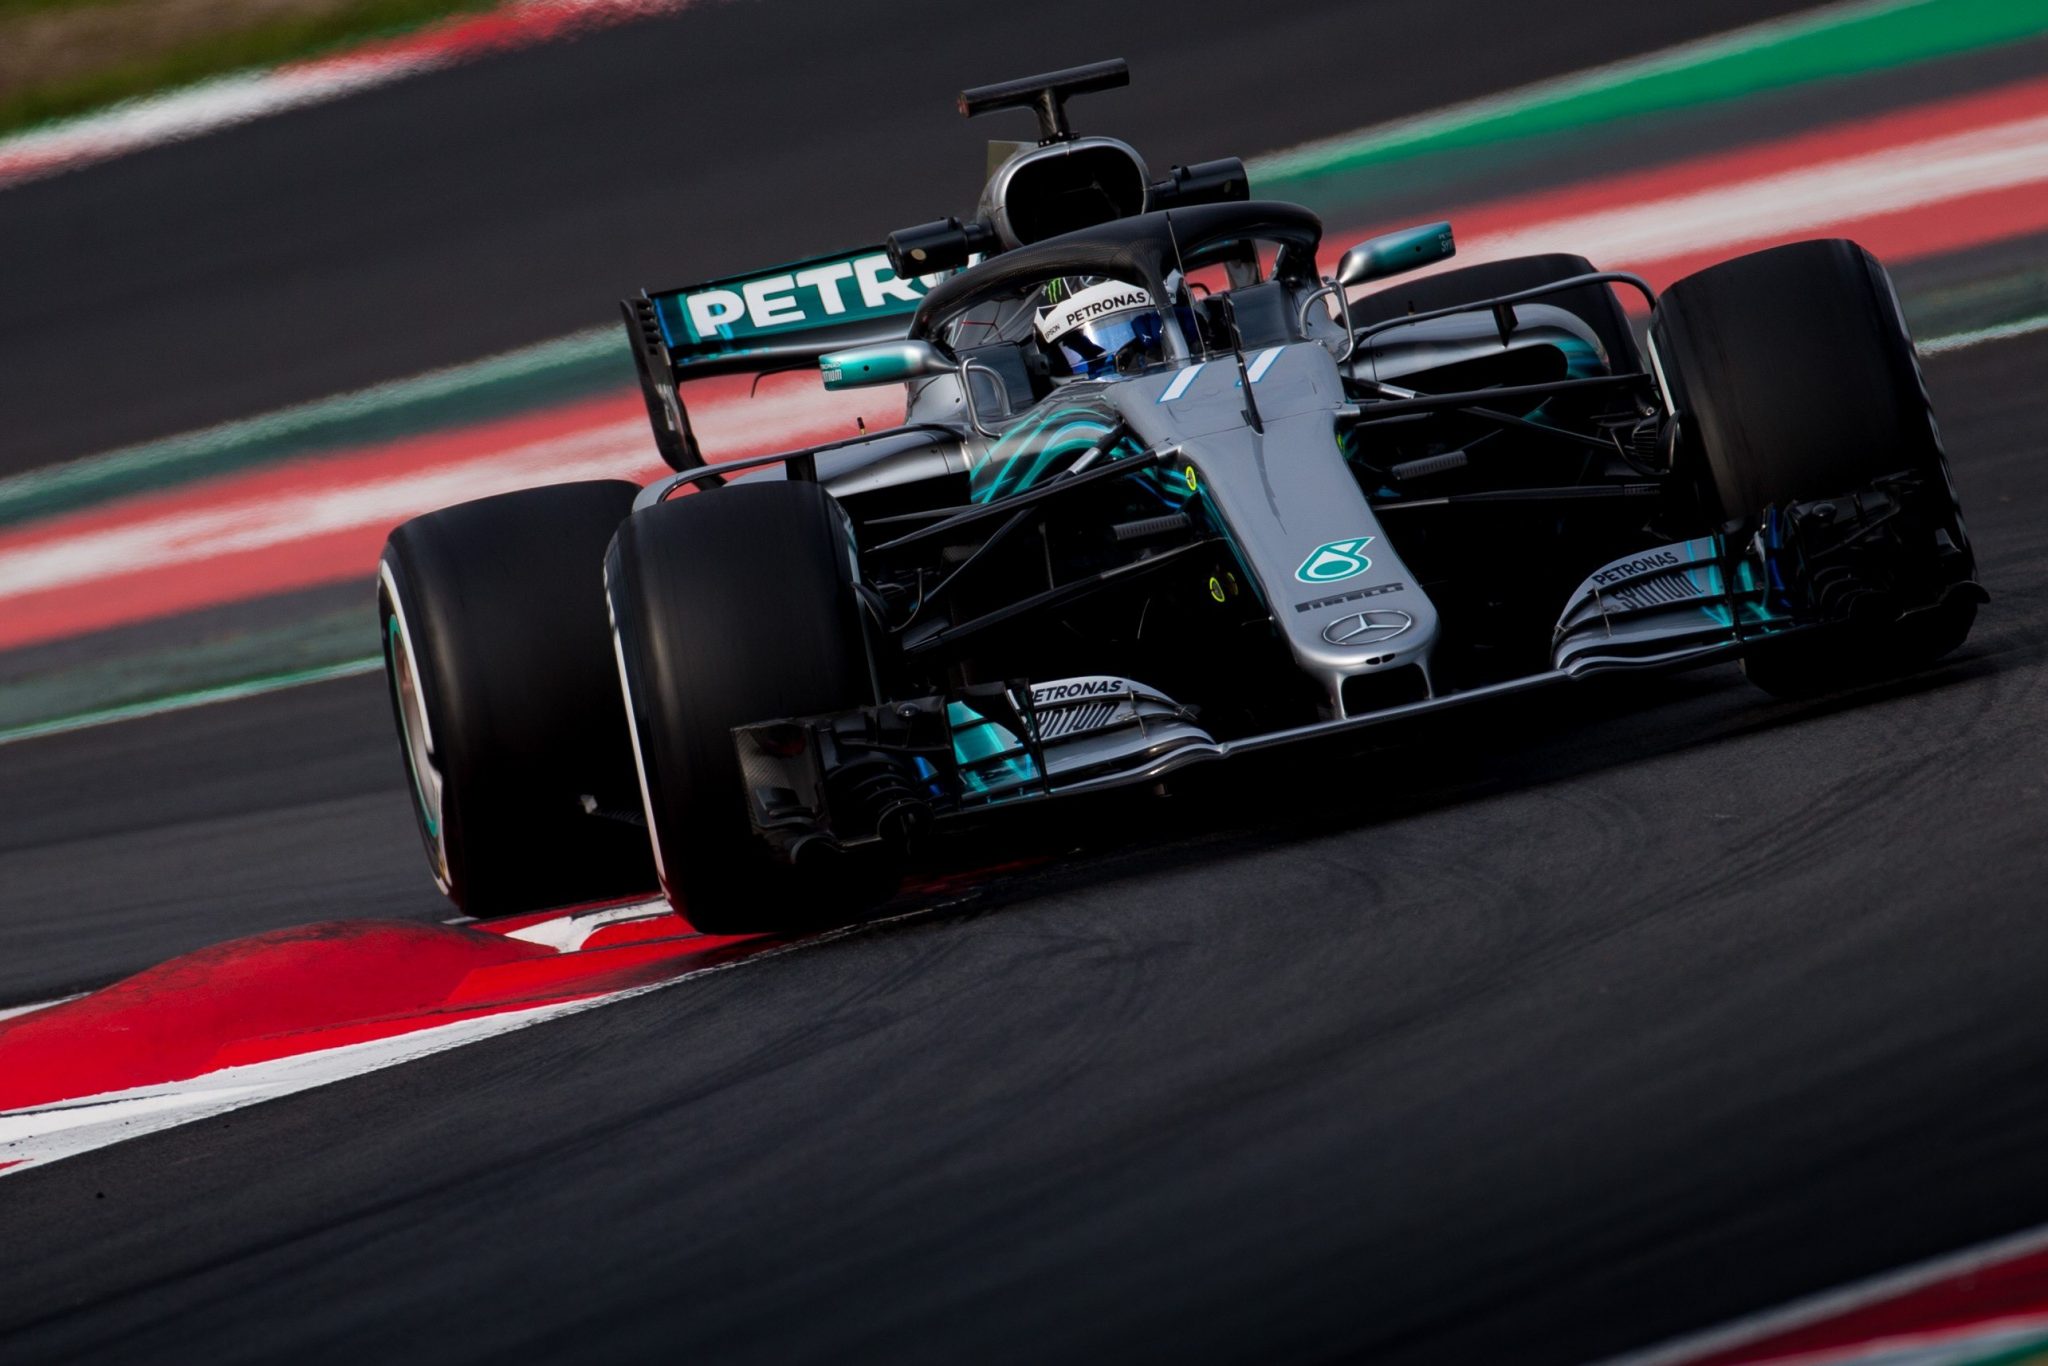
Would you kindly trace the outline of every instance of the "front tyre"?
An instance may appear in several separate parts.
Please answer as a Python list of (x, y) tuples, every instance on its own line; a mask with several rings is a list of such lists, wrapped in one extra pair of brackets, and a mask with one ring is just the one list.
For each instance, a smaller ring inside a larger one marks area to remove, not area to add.
[(764, 481), (697, 493), (641, 510), (620, 527), (607, 556), (605, 577), (613, 624), (619, 680), (627, 705), (657, 868), (669, 899), (698, 929), (711, 933), (750, 933), (801, 929), (851, 918), (893, 887), (890, 869), (856, 854), (799, 866), (784, 860), (753, 832), (733, 727), (847, 710), (876, 700), (848, 524), (836, 501), (816, 483)]
[(1913, 543), (1905, 547), (1898, 581), (1880, 585), (1893, 609), (1876, 620), (1834, 625), (1760, 643), (1742, 664), (1749, 679), (1776, 696), (1808, 696), (1923, 668), (1963, 643), (1979, 602), (1973, 557), (1912, 343), (1885, 268), (1856, 243), (1837, 239), (1804, 242), (1737, 257), (1680, 280), (1663, 293), (1652, 316), (1652, 363), (1681, 429), (1680, 459), (1711, 522), (1758, 518), (1768, 508), (1846, 496), (1883, 485), (1911, 501)]

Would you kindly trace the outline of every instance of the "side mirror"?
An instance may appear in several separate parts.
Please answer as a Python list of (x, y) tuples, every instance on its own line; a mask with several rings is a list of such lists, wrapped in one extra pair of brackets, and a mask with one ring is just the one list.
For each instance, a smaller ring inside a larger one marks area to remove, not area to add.
[(1334, 279), (1339, 286), (1351, 286), (1394, 275), (1451, 258), (1456, 251), (1450, 222), (1440, 222), (1383, 234), (1352, 247), (1341, 257)]
[(920, 376), (955, 372), (957, 365), (929, 341), (901, 340), (855, 347), (821, 356), (819, 362), (824, 388), (837, 391), (905, 381)]

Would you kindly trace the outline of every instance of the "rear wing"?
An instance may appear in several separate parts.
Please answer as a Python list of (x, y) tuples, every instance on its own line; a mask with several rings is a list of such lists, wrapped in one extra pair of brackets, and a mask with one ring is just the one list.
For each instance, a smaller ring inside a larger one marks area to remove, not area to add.
[(752, 274), (640, 295), (621, 304), (656, 442), (664, 461), (678, 472), (705, 464), (678, 387), (685, 380), (735, 373), (762, 373), (802, 367), (835, 350), (903, 337), (924, 294), (944, 276), (901, 278), (892, 270), (886, 250), (879, 247), (800, 261)]

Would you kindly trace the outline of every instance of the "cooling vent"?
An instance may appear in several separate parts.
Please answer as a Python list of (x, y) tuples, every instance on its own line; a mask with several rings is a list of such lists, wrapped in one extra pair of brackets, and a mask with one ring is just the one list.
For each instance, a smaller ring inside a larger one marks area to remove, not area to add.
[(1662, 574), (1609, 591), (1606, 596), (1627, 609), (1640, 610), (1694, 600), (1700, 595), (1681, 571)]
[(1040, 741), (1053, 740), (1106, 725), (1115, 718), (1120, 701), (1102, 701), (1086, 703), (1053, 711), (1040, 711), (1037, 718)]

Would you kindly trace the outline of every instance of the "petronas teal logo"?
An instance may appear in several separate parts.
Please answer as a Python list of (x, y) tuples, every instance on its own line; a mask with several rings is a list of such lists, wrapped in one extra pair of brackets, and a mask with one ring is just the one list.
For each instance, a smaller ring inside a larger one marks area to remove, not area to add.
[(1312, 551), (1296, 571), (1297, 580), (1312, 584), (1326, 584), (1354, 577), (1370, 568), (1371, 560), (1361, 552), (1374, 539), (1371, 535), (1323, 544)]

